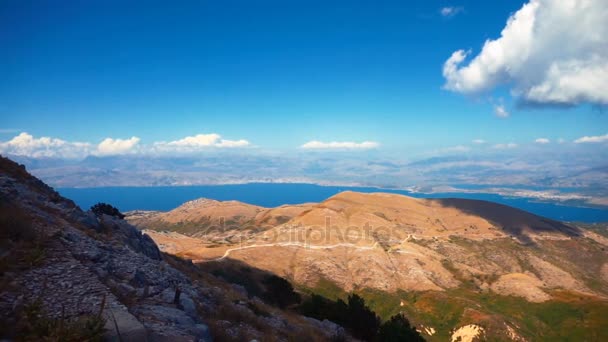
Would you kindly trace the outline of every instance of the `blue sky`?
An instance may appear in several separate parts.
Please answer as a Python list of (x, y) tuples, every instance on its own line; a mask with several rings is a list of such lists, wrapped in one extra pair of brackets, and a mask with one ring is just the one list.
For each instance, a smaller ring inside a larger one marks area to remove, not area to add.
[[(604, 100), (585, 93), (567, 99), (573, 106), (555, 105), (546, 95), (537, 106), (517, 106), (519, 99), (531, 100), (532, 94), (513, 95), (522, 75), (513, 75), (504, 82), (473, 92), (457, 88), (443, 89), (449, 79), (455, 84), (465, 79), (460, 73), (448, 76), (441, 69), (457, 49), (471, 50), (471, 58), (479, 54), (486, 39), (498, 39), (510, 15), (521, 9), (525, 1), (368, 1), (191, 1), (169, 6), (167, 2), (121, 1), (4, 1), (0, 7), (0, 141), (6, 141), (21, 133), (96, 144), (107, 138), (118, 139), (138, 138), (137, 144), (177, 141), (188, 136), (215, 133), (230, 141), (246, 140), (253, 146), (267, 150), (295, 150), (307, 142), (377, 142), (380, 150), (404, 153), (469, 145), (473, 139), (482, 139), (491, 144), (532, 144), (535, 139), (546, 138), (554, 142), (561, 138), (569, 142), (584, 136), (602, 136), (608, 133), (606, 114), (596, 106)], [(510, 116), (502, 119), (494, 112), (501, 106)], [(602, 64), (606, 57), (604, 49), (598, 54)], [(440, 12), (451, 7), (450, 16)]]

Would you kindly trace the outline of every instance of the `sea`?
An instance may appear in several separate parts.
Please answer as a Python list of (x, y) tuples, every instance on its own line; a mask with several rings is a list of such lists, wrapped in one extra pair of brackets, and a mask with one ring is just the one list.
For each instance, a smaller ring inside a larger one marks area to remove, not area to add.
[(373, 192), (386, 192), (406, 195), (419, 198), (461, 198), (491, 201), (521, 209), (545, 217), (562, 221), (591, 223), (608, 222), (608, 209), (586, 207), (581, 204), (570, 202), (566, 204), (557, 202), (541, 201), (537, 199), (482, 193), (459, 193), (455, 192), (426, 194), (401, 190), (393, 190), (368, 187), (328, 186), (309, 184), (279, 183), (250, 183), (247, 184), (190, 186), (134, 187), (61, 188), (57, 189), (62, 195), (75, 201), (81, 208), (86, 209), (99, 202), (103, 202), (111, 204), (123, 212), (135, 210), (146, 210), (167, 211), (177, 207), (185, 202), (199, 198), (208, 198), (222, 201), (229, 200), (234, 200), (265, 207), (274, 207), (286, 204), (298, 204), (310, 202), (320, 202), (340, 192), (348, 190), (368, 193)]

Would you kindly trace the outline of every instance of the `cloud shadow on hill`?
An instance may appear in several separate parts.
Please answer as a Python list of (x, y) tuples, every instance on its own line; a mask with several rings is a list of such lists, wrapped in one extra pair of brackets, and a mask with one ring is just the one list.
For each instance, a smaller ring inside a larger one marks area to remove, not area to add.
[(554, 220), (535, 215), (526, 211), (500, 204), (481, 200), (477, 200), (453, 198), (431, 200), (445, 207), (451, 207), (465, 213), (481, 217), (492, 223), (506, 233), (518, 238), (521, 242), (529, 244), (534, 243), (527, 234), (528, 232), (543, 233), (557, 232), (572, 237), (577, 237), (582, 235), (581, 229)]

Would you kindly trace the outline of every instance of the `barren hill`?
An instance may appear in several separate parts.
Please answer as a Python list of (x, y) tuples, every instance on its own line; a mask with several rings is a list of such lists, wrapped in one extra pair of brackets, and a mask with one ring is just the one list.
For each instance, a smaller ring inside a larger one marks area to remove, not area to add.
[[(151, 228), (156, 231), (145, 230), (162, 246), (171, 244), (173, 253), (200, 263), (215, 262), (230, 258), (238, 260), (285, 277), (305, 288), (320, 289), (334, 288), (343, 291), (378, 291), (396, 296), (405, 291), (439, 294), (465, 290), (474, 296), (485, 294), (537, 303), (550, 303), (561, 296), (559, 290), (605, 303), (608, 293), (608, 280), (601, 276), (608, 267), (608, 240), (595, 232), (545, 218), (514, 208), (490, 202), (464, 199), (419, 199), (395, 194), (343, 192), (319, 203), (270, 209), (255, 207), (239, 226), (224, 231), (198, 234), (197, 227), (205, 231), (210, 221), (233, 220), (234, 215), (226, 217), (208, 216), (201, 221), (190, 216), (189, 239), (179, 233), (175, 226), (162, 223), (171, 221), (178, 210), (156, 215), (145, 222), (136, 222), (140, 228)], [(475, 324), (479, 322), (458, 316), (464, 322)], [(515, 326), (501, 327), (504, 334)], [(272, 220), (260, 219), (274, 216), (282, 219)], [(401, 310), (396, 304), (389, 312)], [(492, 318), (498, 314), (486, 312)], [(164, 230), (174, 231), (169, 233), (158, 232)]]
[(169, 212), (156, 212), (136, 211), (128, 213), (128, 220), (136, 226), (164, 231), (172, 231), (195, 237), (204, 237), (216, 239), (220, 236), (233, 239), (237, 236), (246, 235), (287, 222), (310, 208), (313, 204), (285, 205), (271, 209), (235, 201), (219, 201), (202, 198), (187, 202)]
[(553, 234), (575, 236), (580, 234), (578, 229), (559, 222), (537, 216), (515, 208), (491, 202), (475, 200), (448, 198), (450, 199), (419, 199), (396, 194), (378, 193), (360, 193), (348, 191), (336, 195), (322, 202), (290, 221), (291, 225), (320, 226), (326, 225), (329, 221), (332, 226), (343, 227), (349, 226), (362, 227), (366, 225), (373, 227), (399, 227), (402, 231), (434, 237), (454, 235), (465, 235), (469, 238), (489, 238), (505, 234), (523, 238), (528, 235)]

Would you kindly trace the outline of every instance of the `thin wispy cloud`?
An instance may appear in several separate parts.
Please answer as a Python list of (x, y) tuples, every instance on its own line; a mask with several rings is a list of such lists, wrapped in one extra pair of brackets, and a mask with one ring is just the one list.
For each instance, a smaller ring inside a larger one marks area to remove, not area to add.
[(537, 138), (536, 140), (535, 138), (535, 143), (540, 144), (549, 144), (550, 142), (550, 140), (546, 138)]
[(472, 140), (472, 143), (477, 144), (485, 144), (486, 142), (485, 140), (481, 139), (476, 139)]
[(508, 118), (510, 115), (510, 113), (508, 112), (503, 104), (496, 104), (498, 105), (494, 105), (494, 113), (497, 117), (502, 118)]
[(367, 150), (377, 148), (381, 145), (377, 142), (370, 141), (356, 142), (346, 141), (340, 142), (336, 141), (330, 142), (325, 142), (313, 140), (306, 143), (300, 146), (302, 149), (313, 150)]
[(495, 149), (512, 149), (517, 147), (519, 146), (515, 143), (511, 143), (513, 142), (509, 143), (504, 143), (496, 144), (492, 146)]
[(442, 7), (439, 11), (440, 14), (444, 17), (452, 17), (464, 11), (464, 9), (463, 7), (453, 6), (445, 6), (447, 7)]
[(608, 27), (608, 13), (605, 0), (571, 1), (531, 0), (509, 18), (498, 39), (485, 41), (480, 53), (467, 62), (468, 57), (472, 55), (472, 51), (457, 50), (446, 61), (443, 68), (446, 89), (465, 94), (476, 94), (490, 91), (501, 85), (511, 85), (511, 92), (523, 103), (542, 105), (574, 105), (585, 103), (604, 105), (608, 104)]
[(584, 136), (575, 140), (574, 142), (578, 144), (581, 143), (597, 143), (608, 142), (608, 134), (604, 134), (606, 135), (594, 136)]

